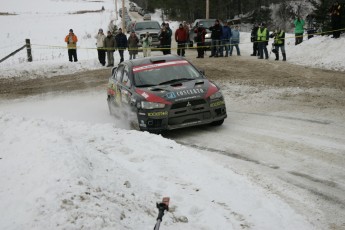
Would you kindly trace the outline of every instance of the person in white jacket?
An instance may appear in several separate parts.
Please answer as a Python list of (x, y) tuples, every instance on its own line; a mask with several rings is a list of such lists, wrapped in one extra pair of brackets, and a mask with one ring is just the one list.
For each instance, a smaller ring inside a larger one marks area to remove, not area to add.
[(149, 33), (148, 31), (142, 39), (143, 56), (146, 57), (147, 57), (151, 56), (151, 52), (152, 38)]
[(106, 51), (104, 41), (106, 37), (103, 32), (103, 29), (99, 29), (98, 34), (94, 36), (97, 40), (96, 44), (98, 53), (98, 58), (100, 63), (104, 66), (105, 66), (106, 60), (105, 62), (106, 55)]

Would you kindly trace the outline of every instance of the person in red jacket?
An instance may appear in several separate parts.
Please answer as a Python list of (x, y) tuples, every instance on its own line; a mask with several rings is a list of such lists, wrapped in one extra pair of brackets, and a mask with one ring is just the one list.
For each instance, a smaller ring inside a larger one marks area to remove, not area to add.
[(65, 41), (67, 44), (68, 51), (69, 61), (72, 62), (72, 58), (73, 56), (74, 62), (76, 62), (78, 61), (77, 57), (76, 44), (78, 40), (77, 36), (74, 34), (72, 28), (71, 30), (70, 28), (69, 33), (65, 38)]
[(178, 29), (176, 30), (175, 35), (175, 40), (177, 43), (177, 54), (184, 57), (185, 55), (185, 49), (188, 37), (188, 35), (185, 29), (182, 24), (180, 24)]

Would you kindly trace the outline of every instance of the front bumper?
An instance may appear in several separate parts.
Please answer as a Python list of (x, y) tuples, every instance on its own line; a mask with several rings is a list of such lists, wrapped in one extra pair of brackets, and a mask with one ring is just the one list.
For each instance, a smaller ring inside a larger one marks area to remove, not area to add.
[[(183, 102), (172, 105), (168, 108), (157, 110), (138, 110), (137, 114), (140, 130), (158, 132), (156, 131), (170, 130), (194, 126), (202, 125), (206, 124), (210, 124), (217, 121), (224, 120), (227, 116), (225, 104), (224, 100), (217, 100), (210, 103), (206, 103), (204, 99), (192, 102)], [(188, 103), (193, 104), (189, 107), (183, 106)]]

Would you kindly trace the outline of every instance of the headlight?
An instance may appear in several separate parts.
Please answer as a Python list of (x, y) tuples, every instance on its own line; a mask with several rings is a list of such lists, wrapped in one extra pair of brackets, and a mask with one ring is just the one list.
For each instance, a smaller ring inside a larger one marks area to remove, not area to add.
[(165, 107), (165, 104), (160, 103), (156, 103), (152, 102), (142, 101), (141, 104), (141, 108), (144, 109), (160, 109)]
[(211, 34), (209, 33), (205, 35), (205, 38), (211, 38)]
[(221, 92), (222, 91), (217, 91), (217, 92), (210, 96), (211, 101), (212, 100), (222, 98), (223, 96)]

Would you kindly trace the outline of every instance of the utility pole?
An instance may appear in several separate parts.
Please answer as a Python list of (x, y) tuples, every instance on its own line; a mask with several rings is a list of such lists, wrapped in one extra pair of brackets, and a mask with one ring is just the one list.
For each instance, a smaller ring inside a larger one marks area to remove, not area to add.
[(209, 19), (209, 0), (206, 0), (206, 19)]
[(122, 0), (122, 30), (126, 35), (125, 17), (124, 19), (125, 15), (125, 0)]
[(117, 0), (115, 0), (115, 12), (116, 18), (114, 19), (118, 20), (118, 13), (117, 4)]

